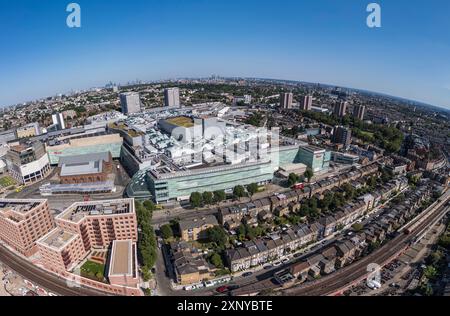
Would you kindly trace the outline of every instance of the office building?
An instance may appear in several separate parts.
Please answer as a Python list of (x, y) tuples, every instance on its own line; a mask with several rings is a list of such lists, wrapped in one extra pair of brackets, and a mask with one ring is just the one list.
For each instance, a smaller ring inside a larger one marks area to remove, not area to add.
[(50, 213), (47, 200), (24, 200), (0, 199), (0, 239), (10, 247), (19, 253), (25, 256), (32, 256), (37, 250), (36, 241), (45, 235), (54, 228), (55, 224), (52, 216)]
[(313, 97), (308, 95), (309, 96), (303, 96), (300, 101), (300, 110), (302, 110), (307, 111), (312, 110), (312, 105)]
[(67, 139), (65, 138), (63, 143), (58, 145), (47, 146), (47, 151), (51, 166), (52, 165), (58, 165), (60, 158), (87, 154), (94, 154), (106, 152), (110, 152), (114, 160), (120, 158), (121, 151), (123, 140), (119, 134), (106, 134), (108, 135), (93, 136)]
[[(172, 200), (181, 200), (188, 199), (192, 192), (200, 192), (233, 189), (237, 184), (246, 185), (253, 183), (258, 183), (262, 184), (270, 182), (273, 178), (274, 169), (273, 164), (269, 161), (263, 161), (252, 163), (244, 163), (233, 165), (224, 165), (220, 166), (186, 170), (186, 171), (180, 169), (168, 161), (162, 160), (160, 165), (157, 169), (148, 171), (145, 178), (151, 194), (156, 202), (160, 203)], [(142, 181), (138, 177), (132, 181)]]
[(334, 128), (333, 135), (332, 139), (333, 143), (339, 144), (343, 144), (346, 149), (350, 146), (352, 139), (352, 135), (351, 130), (350, 128), (346, 128), (342, 126), (338, 126)]
[(361, 105), (356, 105), (353, 110), (353, 117), (356, 118), (360, 120), (364, 120), (364, 118), (366, 107)]
[(281, 93), (280, 96), (280, 107), (286, 109), (288, 109), (292, 108), (293, 100), (293, 93)]
[(332, 153), (331, 157), (333, 162), (344, 164), (349, 164), (353, 165), (358, 163), (360, 158), (356, 155), (347, 154), (338, 152), (332, 152)]
[(57, 113), (52, 115), (52, 119), (53, 125), (55, 125), (56, 126), (58, 130), (62, 130), (66, 129), (66, 127), (63, 115), (62, 113)]
[(318, 147), (312, 146), (303, 146), (300, 147), (296, 161), (301, 163), (312, 169), (314, 172), (318, 172), (328, 168), (331, 158), (331, 152), (329, 152), (324, 149)]
[(49, 174), (51, 170), (48, 156), (42, 143), (38, 141), (34, 142), (28, 142), (20, 144), (15, 144), (11, 146), (6, 155), (6, 163), (8, 167), (8, 170), (12, 177), (20, 183), (27, 185), (44, 179)]
[(165, 106), (168, 107), (178, 107), (181, 105), (180, 102), (179, 88), (168, 88), (164, 90), (164, 96)]
[(334, 115), (338, 117), (344, 117), (346, 115), (347, 107), (347, 102), (338, 102), (340, 103), (336, 103), (334, 107)]
[(127, 115), (128, 114), (138, 113), (141, 112), (141, 104), (140, 97), (139, 93), (132, 92), (128, 92), (126, 93), (122, 93), (120, 94), (120, 98), (122, 113)]

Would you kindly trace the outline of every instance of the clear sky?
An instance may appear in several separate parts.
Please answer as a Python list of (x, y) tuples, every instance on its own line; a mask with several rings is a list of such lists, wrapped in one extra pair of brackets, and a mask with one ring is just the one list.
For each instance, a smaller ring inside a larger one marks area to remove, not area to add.
[[(103, 85), (110, 81), (125, 82), (137, 79), (147, 80), (218, 75), (274, 78), (326, 83), (381, 92), (450, 108), (450, 0), (393, 0), (377, 1), (382, 6), (382, 26), (379, 30), (366, 27), (366, 4), (376, 1), (355, 0), (99, 0), (0, 0), (0, 106), (84, 88)], [(66, 26), (66, 6), (72, 1), (80, 4), (82, 11), (82, 28), (72, 30)]]

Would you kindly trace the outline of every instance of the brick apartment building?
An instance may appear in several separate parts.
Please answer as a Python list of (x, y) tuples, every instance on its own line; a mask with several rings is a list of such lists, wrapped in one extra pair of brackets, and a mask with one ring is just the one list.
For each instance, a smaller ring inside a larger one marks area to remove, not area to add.
[(25, 256), (32, 256), (37, 250), (36, 241), (45, 235), (54, 228), (55, 224), (48, 205), (47, 200), (24, 200), (0, 199), (0, 239), (19, 253)]
[(117, 200), (83, 202), (75, 203), (55, 218), (57, 227), (36, 242), (45, 268), (62, 276), (67, 277), (82, 261), (88, 257), (93, 249), (111, 250), (107, 274), (109, 280), (109, 284), (83, 279), (86, 285), (116, 294), (139, 295), (139, 277), (137, 265), (136, 245), (137, 239), (137, 220), (134, 205), (134, 199), (121, 199)]

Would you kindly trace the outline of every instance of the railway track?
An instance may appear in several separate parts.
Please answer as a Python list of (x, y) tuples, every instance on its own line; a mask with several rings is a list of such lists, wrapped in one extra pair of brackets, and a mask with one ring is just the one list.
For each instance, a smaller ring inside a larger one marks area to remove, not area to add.
[(14, 254), (3, 246), (0, 244), (0, 261), (12, 270), (34, 284), (46, 289), (47, 290), (58, 295), (65, 296), (103, 296), (108, 294), (97, 291), (93, 289), (89, 289), (82, 287), (69, 287), (64, 279), (62, 279), (39, 268), (32, 263)]

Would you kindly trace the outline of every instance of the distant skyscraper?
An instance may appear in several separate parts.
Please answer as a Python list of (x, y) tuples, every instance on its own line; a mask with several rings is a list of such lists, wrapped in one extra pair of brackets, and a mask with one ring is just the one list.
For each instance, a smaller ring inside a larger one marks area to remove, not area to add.
[(348, 102), (339, 102), (341, 103), (336, 103), (334, 109), (334, 114), (339, 117), (344, 117), (346, 115), (347, 103)]
[(180, 103), (179, 88), (167, 88), (169, 89), (165, 89), (164, 93), (165, 105), (167, 107), (172, 107), (176, 106), (178, 107), (181, 105)]
[(366, 107), (361, 105), (356, 105), (353, 110), (353, 117), (356, 118), (360, 120), (364, 120), (364, 118)]
[(57, 125), (57, 129), (60, 130), (64, 130), (66, 128), (63, 115), (62, 113), (57, 113), (52, 115), (52, 120), (54, 125)]
[(140, 97), (139, 93), (131, 92), (127, 92), (129, 93), (124, 93), (120, 94), (120, 98), (122, 111), (123, 114), (128, 114), (137, 113), (141, 112), (141, 106)]
[(280, 107), (283, 108), (288, 109), (292, 108), (293, 98), (293, 93), (281, 93), (280, 98)]
[(339, 144), (343, 144), (346, 148), (350, 146), (352, 137), (351, 130), (351, 129), (343, 127), (344, 126), (336, 126), (334, 130), (332, 139), (333, 143)]
[(308, 95), (307, 96), (303, 96), (300, 101), (300, 109), (303, 110), (308, 111), (312, 109), (312, 105), (313, 97)]

